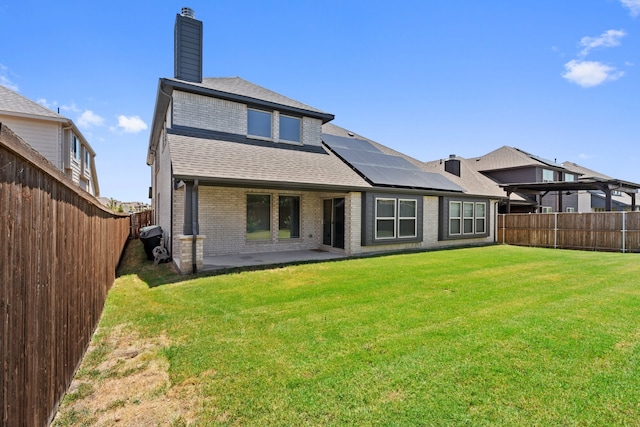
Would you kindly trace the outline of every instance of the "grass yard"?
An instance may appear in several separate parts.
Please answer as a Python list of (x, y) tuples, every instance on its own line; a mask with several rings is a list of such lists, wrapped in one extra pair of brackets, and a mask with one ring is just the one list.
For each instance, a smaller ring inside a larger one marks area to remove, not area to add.
[(144, 257), (142, 246), (132, 241), (121, 274), (110, 294), (99, 329), (56, 421), (56, 425), (225, 425), (390, 425), (499, 425), (520, 426), (543, 425), (640, 425), (640, 255), (569, 251), (503, 246), (462, 249), (351, 260), (200, 278), (158, 286), (177, 279), (166, 265), (140, 267)]

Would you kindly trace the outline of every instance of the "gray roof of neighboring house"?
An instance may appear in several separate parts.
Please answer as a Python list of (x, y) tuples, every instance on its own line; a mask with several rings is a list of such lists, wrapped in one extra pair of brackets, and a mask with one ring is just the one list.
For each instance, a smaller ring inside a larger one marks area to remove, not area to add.
[(17, 116), (34, 117), (41, 117), (58, 121), (66, 121), (67, 119), (62, 116), (27, 98), (9, 89), (4, 86), (0, 85), (0, 113)]
[[(445, 163), (447, 160), (442, 159), (423, 163), (423, 170), (443, 174), (449, 179), (464, 189), (465, 193), (493, 197), (506, 198), (507, 194), (497, 183), (474, 169), (470, 164), (476, 161), (459, 157), (454, 159), (460, 161), (460, 176), (450, 173), (445, 170)], [(522, 197), (512, 192), (511, 197), (512, 200), (524, 200)]]
[(474, 161), (473, 165), (476, 170), (481, 171), (508, 169), (531, 166), (539, 166), (543, 165), (559, 169), (565, 169), (561, 164), (536, 156), (514, 147), (504, 146), (482, 156), (470, 159)]
[(294, 147), (290, 149), (262, 144), (256, 144), (219, 140), (170, 132), (167, 136), (171, 154), (173, 173), (177, 178), (200, 178), (204, 181), (228, 184), (245, 185), (249, 187), (264, 185), (291, 188), (328, 189), (363, 189), (370, 188), (369, 184), (334, 155), (319, 147), (316, 151), (302, 150)]
[(581, 178), (602, 178), (608, 180), (615, 178), (609, 176), (577, 164), (572, 162), (563, 162), (563, 166), (564, 166), (572, 172), (579, 174)]

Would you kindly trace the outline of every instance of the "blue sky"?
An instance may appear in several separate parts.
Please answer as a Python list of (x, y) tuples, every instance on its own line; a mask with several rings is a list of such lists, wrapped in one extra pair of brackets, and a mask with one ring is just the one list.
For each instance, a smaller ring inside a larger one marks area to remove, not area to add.
[(507, 144), (551, 160), (574, 162), (617, 178), (640, 183), (640, 0), (457, 0), (434, 0), (389, 2), (333, 1), (134, 1), (111, 0), (107, 2), (0, 0), (0, 83), (74, 120), (95, 150), (101, 195), (124, 201), (149, 201), (150, 169), (146, 164), (146, 152), (159, 77), (173, 77), (173, 28), (176, 14), (187, 5), (204, 24), (204, 75), (208, 77), (237, 76), (335, 115), (335, 123), (424, 161), (450, 156), (477, 157)]

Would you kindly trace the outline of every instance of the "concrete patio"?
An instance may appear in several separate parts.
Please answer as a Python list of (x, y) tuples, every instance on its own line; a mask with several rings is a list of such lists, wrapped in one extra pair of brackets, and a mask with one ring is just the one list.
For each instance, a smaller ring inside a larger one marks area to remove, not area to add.
[(312, 262), (318, 262), (346, 258), (344, 254), (335, 253), (321, 250), (301, 250), (297, 251), (289, 251), (260, 253), (240, 254), (204, 257), (202, 271), (211, 271), (253, 267), (277, 266), (290, 264)]

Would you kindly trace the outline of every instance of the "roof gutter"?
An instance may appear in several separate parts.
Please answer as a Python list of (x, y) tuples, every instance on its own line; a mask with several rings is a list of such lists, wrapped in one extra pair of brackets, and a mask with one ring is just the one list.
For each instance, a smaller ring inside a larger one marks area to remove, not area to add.
[(165, 92), (164, 87), (165, 79), (159, 79), (158, 90), (154, 111), (152, 126), (150, 134), (149, 144), (147, 156), (147, 165), (151, 166), (153, 163), (153, 158), (157, 150), (160, 135), (166, 115), (167, 108), (169, 107), (172, 97), (173, 86), (168, 86), (168, 92)]
[(161, 79), (161, 83), (171, 87), (173, 89), (178, 89), (189, 93), (200, 94), (245, 104), (252, 106), (279, 110), (315, 118), (320, 119), (323, 124), (333, 120), (336, 117), (332, 114), (300, 108), (263, 100), (243, 95), (236, 94), (194, 85), (187, 82), (178, 81), (166, 79)]

